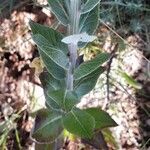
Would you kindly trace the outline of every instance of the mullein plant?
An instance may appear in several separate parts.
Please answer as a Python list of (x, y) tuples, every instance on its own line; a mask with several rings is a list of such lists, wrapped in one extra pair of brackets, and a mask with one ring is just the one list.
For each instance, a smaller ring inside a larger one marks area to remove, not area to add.
[(41, 83), (43, 87), (46, 101), (46, 108), (38, 111), (37, 114), (34, 127), (32, 131), (32, 138), (41, 143), (51, 143), (56, 141), (60, 136), (63, 133), (64, 129), (73, 134), (84, 139), (92, 139), (98, 131), (104, 128), (108, 127), (117, 126), (116, 122), (109, 116), (109, 114), (99, 108), (92, 108), (80, 109), (76, 106), (80, 102), (82, 97), (93, 89), (100, 75), (105, 71), (105, 67), (102, 67), (102, 64), (109, 60), (110, 55), (106, 53), (101, 53), (91, 60), (83, 62), (76, 61), (83, 57), (78, 55), (78, 49), (82, 47), (96, 39), (96, 36), (92, 35), (98, 26), (99, 15), (99, 6), (100, 0), (48, 0), (51, 11), (56, 17), (61, 24), (64, 25), (67, 30), (66, 34), (63, 34), (47, 26), (41, 25), (30, 20), (30, 25), (32, 32), (32, 37), (37, 46), (40, 57), (44, 65), (43, 72), (39, 76)]

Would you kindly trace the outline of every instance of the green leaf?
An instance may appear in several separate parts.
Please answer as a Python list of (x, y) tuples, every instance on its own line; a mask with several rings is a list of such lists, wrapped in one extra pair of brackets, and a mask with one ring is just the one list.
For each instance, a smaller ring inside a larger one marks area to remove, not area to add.
[(65, 78), (66, 76), (66, 70), (65, 70), (57, 65), (55, 62), (50, 59), (49, 58), (46, 54), (41, 51), (43, 50), (39, 50), (40, 54), (40, 56), (41, 56), (44, 63), (49, 73), (55, 78), (59, 80), (61, 80)]
[(51, 109), (57, 111), (62, 111), (62, 109), (57, 101), (53, 99), (49, 96), (48, 92), (45, 92), (46, 104), (49, 109), (50, 107), (50, 111)]
[(41, 110), (37, 113), (37, 114), (35, 122), (35, 125), (32, 132), (32, 137), (36, 139), (39, 142), (52, 142), (57, 139), (63, 130), (61, 119), (62, 117), (60, 114), (48, 111), (47, 109), (43, 109)]
[(100, 1), (101, 0), (86, 0), (88, 1), (84, 4), (83, 5), (81, 11), (82, 14), (84, 14), (88, 12), (89, 12), (97, 6), (95, 5), (98, 5)]
[(59, 107), (60, 109), (63, 105), (64, 93), (65, 93), (64, 90), (58, 90), (56, 91), (48, 91), (48, 93), (47, 93), (49, 97), (50, 99), (51, 97), (51, 100), (55, 102)]
[(63, 36), (56, 31), (48, 27), (35, 23), (32, 21), (30, 21), (30, 25), (33, 33), (33, 38), (39, 48), (39, 52), (46, 67), (50, 74), (51, 73), (55, 78), (60, 79), (62, 79), (66, 77), (66, 73), (67, 65), (68, 61), (69, 61), (67, 56), (68, 50), (67, 45), (61, 42)]
[(48, 2), (51, 8), (51, 10), (59, 21), (64, 25), (66, 25), (64, 26), (68, 25), (68, 21), (69, 23), (68, 19), (68, 15), (66, 11), (65, 4), (64, 0), (48, 0)]
[[(39, 49), (41, 54), (41, 52), (43, 53), (56, 64), (64, 69), (67, 69), (67, 65), (69, 62), (69, 60), (67, 56), (58, 48), (50, 45), (46, 39), (41, 35), (39, 34), (37, 34), (32, 36), (33, 38), (33, 39), (37, 45), (40, 49)], [(43, 60), (44, 62), (44, 57)]]
[(99, 108), (87, 108), (89, 109), (85, 109), (84, 111), (90, 114), (95, 120), (95, 129), (104, 129), (102, 128), (117, 126), (117, 123), (112, 119), (108, 113), (104, 111)]
[(119, 71), (120, 75), (124, 78), (127, 83), (128, 84), (133, 87), (137, 89), (141, 89), (142, 87), (142, 85), (135, 80), (130, 76), (124, 72)]
[(68, 49), (67, 45), (61, 42), (62, 38), (63, 40), (63, 35), (58, 32), (55, 30), (51, 28), (50, 28), (47, 26), (36, 23), (31, 20), (30, 21), (29, 23), (33, 34), (33, 35), (38, 34), (42, 35), (47, 41), (46, 43), (48, 43), (48, 46), (53, 47), (55, 47), (60, 50), (66, 54), (68, 53)]
[(67, 66), (69, 61), (66, 55), (60, 50), (54, 47), (50, 47), (50, 46), (46, 39), (42, 36), (38, 34), (39, 35), (35, 35), (34, 34), (33, 39), (38, 46), (40, 48), (38, 49), (41, 57), (46, 67), (50, 74), (51, 73), (55, 78), (59, 79), (61, 79), (65, 78), (66, 74)]
[(78, 102), (79, 104), (79, 100), (77, 94), (73, 91), (67, 91), (66, 96), (65, 96), (63, 104), (66, 111), (70, 111)]
[(74, 91), (77, 93), (78, 97), (81, 97), (86, 94), (90, 92), (95, 86), (100, 75), (101, 74), (103, 73), (105, 69), (102, 67), (100, 67), (93, 72), (87, 76), (75, 82)]
[(79, 67), (75, 69), (74, 74), (75, 81), (76, 80), (78, 80), (85, 77), (89, 75), (96, 70), (105, 62), (108, 60), (110, 55), (107, 53), (102, 53), (98, 55), (93, 59), (89, 61), (82, 63)]
[(59, 109), (64, 108), (62, 107), (63, 105), (63, 101), (65, 92), (62, 90), (58, 90), (54, 91), (48, 91), (47, 93), (49, 98), (48, 101), (49, 99), (48, 103), (50, 104), (51, 107), (52, 105), (52, 108)]
[(67, 114), (63, 117), (62, 118), (63, 124), (66, 130), (67, 130), (71, 133), (81, 137), (84, 138), (91, 138), (93, 135), (95, 124), (94, 118), (90, 115), (84, 111), (76, 108), (73, 109)]
[(95, 31), (97, 28), (99, 21), (99, 13), (98, 15), (99, 11), (99, 6), (96, 6), (93, 10), (87, 13), (81, 15), (79, 29), (79, 33), (81, 33), (85, 32), (89, 34), (90, 35), (92, 35)]
[(60, 80), (58, 80), (52, 76), (52, 75), (45, 70), (40, 74), (40, 76), (39, 77), (43, 87), (46, 92), (46, 90), (50, 91), (57, 90), (62, 88), (62, 81)]
[(55, 107), (51, 105), (55, 103), (56, 106), (57, 104), (57, 109), (62, 109), (66, 111), (68, 111), (72, 109), (79, 101), (77, 96), (75, 92), (71, 91), (58, 90), (56, 91), (49, 92), (47, 93), (49, 97), (49, 104), (53, 107)]
[(46, 100), (46, 105), (48, 109), (49, 107), (51, 111), (52, 108), (54, 110), (61, 111), (61, 109), (59, 105), (50, 98), (49, 97), (47, 93), (50, 92), (64, 88), (65, 88), (64, 80), (58, 80), (52, 77), (51, 73), (50, 75), (45, 69), (45, 71), (41, 73), (39, 77), (40, 77), (40, 81), (41, 81), (44, 91), (45, 98)]

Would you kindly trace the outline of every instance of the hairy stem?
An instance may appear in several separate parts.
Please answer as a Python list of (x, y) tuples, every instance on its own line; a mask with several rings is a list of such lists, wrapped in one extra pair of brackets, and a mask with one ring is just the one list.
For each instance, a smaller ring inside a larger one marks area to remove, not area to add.
[(75, 68), (77, 57), (77, 45), (71, 44), (69, 46), (68, 44), (69, 54), (70, 56), (69, 67), (67, 75), (67, 89), (69, 90), (73, 90), (73, 82), (74, 78), (73, 77), (73, 73)]
[[(70, 24), (68, 28), (68, 33), (69, 35), (78, 34), (79, 32), (79, 28), (80, 12), (80, 8), (81, 0), (70, 0), (70, 10), (68, 10), (69, 12), (70, 20)], [(78, 46), (74, 44), (70, 44), (68, 45), (69, 53), (69, 68), (67, 74), (67, 90), (73, 90), (73, 82), (74, 78), (73, 77), (73, 73), (75, 68), (77, 57), (77, 52)]]
[(80, 10), (81, 0), (70, 0), (70, 9), (69, 13), (70, 19), (70, 24), (69, 31), (70, 29), (69, 33), (70, 35), (74, 34), (78, 34), (79, 32), (79, 26), (80, 14)]

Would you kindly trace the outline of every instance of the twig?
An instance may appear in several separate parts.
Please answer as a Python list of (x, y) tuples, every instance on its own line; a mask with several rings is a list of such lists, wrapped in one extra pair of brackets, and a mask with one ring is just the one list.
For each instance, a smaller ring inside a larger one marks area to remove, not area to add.
[[(124, 89), (124, 93), (125, 91), (127, 95), (128, 94), (131, 99), (132, 97), (132, 100), (136, 101), (135, 97), (132, 96), (122, 84), (113, 78), (111, 76), (111, 80), (112, 80), (118, 83), (119, 85), (123, 90), (122, 90), (119, 88), (122, 92)], [(119, 87), (113, 84), (114, 86), (118, 88)]]
[(102, 108), (103, 110), (108, 108), (108, 102), (110, 101), (109, 90), (110, 92), (109, 88), (110, 89), (109, 79), (110, 77), (111, 65), (114, 57), (116, 57), (116, 53), (118, 46), (118, 44), (116, 44), (112, 46), (112, 49), (111, 56), (108, 63), (107, 62), (107, 66), (106, 81), (106, 87), (107, 85), (106, 89), (107, 87), (106, 92), (106, 98)]

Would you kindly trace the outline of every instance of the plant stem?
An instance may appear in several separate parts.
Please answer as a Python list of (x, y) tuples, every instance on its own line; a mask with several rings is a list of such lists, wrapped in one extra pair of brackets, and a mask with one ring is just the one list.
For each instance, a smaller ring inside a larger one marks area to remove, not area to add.
[(73, 90), (73, 82), (74, 78), (73, 77), (73, 73), (75, 68), (77, 57), (77, 45), (71, 44), (69, 45), (68, 46), (70, 56), (69, 67), (67, 77), (67, 89), (69, 90)]
[[(70, 0), (70, 9), (68, 10), (70, 18), (70, 26), (68, 28), (68, 34), (71, 35), (78, 34), (79, 32), (79, 28), (80, 12), (80, 8), (81, 0)], [(75, 68), (77, 57), (77, 52), (78, 46), (74, 44), (70, 44), (68, 45), (69, 53), (69, 60), (70, 58), (69, 64), (69, 68), (67, 74), (67, 90), (73, 90), (73, 83), (74, 79), (73, 74)]]
[(69, 31), (70, 29), (69, 34), (71, 35), (80, 33), (79, 32), (79, 27), (80, 13), (80, 8), (81, 0), (70, 0), (70, 8), (69, 12), (70, 20), (70, 24)]

